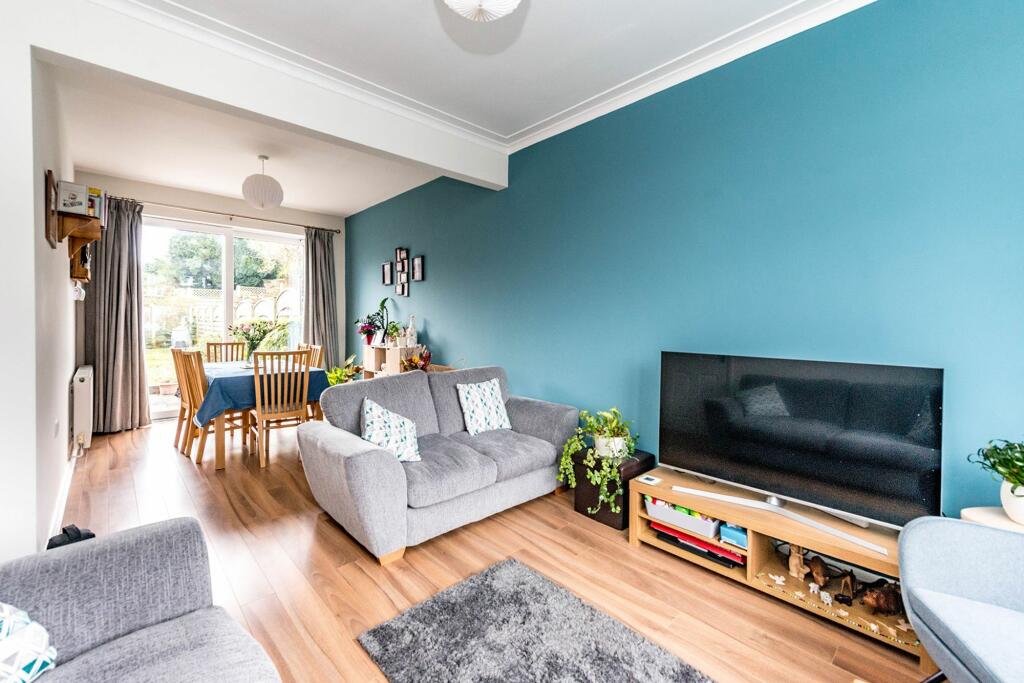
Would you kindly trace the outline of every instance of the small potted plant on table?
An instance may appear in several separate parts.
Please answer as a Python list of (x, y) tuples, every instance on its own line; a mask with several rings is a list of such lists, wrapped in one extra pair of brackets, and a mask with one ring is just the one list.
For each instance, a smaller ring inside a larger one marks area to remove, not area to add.
[(388, 297), (385, 297), (380, 303), (377, 311), (372, 312), (361, 319), (358, 319), (353, 323), (358, 326), (358, 333), (364, 337), (367, 345), (372, 344), (374, 337), (378, 331), (386, 330), (389, 325), (389, 314), (387, 308)]
[(398, 340), (402, 333), (402, 329), (400, 325), (397, 321), (390, 321), (385, 328), (385, 336), (388, 341), (388, 347), (394, 347), (398, 346)]
[[(631, 433), (631, 423), (625, 420), (617, 408), (592, 414), (585, 410), (580, 412), (581, 424), (565, 444), (559, 466), (559, 481), (576, 490), (576, 510), (587, 514), (614, 528), (623, 529), (627, 522), (623, 507), (624, 483), (622, 478), (624, 466), (631, 461), (641, 464), (636, 455), (636, 436)], [(643, 462), (645, 468), (638, 467), (630, 475), (635, 476), (642, 469), (648, 469), (653, 457), (647, 454)], [(601, 511), (606, 504), (608, 511)]]
[(355, 354), (348, 356), (343, 367), (336, 367), (326, 372), (328, 380), (330, 386), (347, 383), (363, 372), (363, 367), (355, 363)]
[(984, 447), (968, 458), (972, 462), (976, 463), (1001, 479), (1000, 497), (1003, 508), (1009, 518), (1019, 524), (1024, 524), (1024, 443), (1001, 440), (992, 440)]

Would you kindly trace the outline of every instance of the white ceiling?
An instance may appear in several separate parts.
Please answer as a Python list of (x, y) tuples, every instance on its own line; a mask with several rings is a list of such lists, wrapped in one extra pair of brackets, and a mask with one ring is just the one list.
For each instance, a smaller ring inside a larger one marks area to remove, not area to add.
[(239, 198), (244, 177), (257, 171), (257, 154), (268, 154), (266, 172), (279, 180), (284, 188), (283, 206), (345, 217), (438, 177), (436, 170), (407, 161), (388, 158), (280, 125), (220, 110), (161, 92), (93, 68), (88, 72), (55, 67), (54, 72), (67, 134), (67, 147), (76, 169), (168, 186)]
[(523, 0), (516, 13), (491, 23), (480, 24), (458, 17), (439, 0), (291, 0), (120, 0), (156, 9), (161, 21), (176, 20), (236, 45), (241, 44), (323, 75), (410, 110), (515, 149), (610, 110), (761, 47), (866, 4), (873, 0)]
[[(869, 3), (874, 0), (523, 0), (515, 14), (484, 25), (460, 18), (439, 0), (92, 0), (104, 6), (353, 97), (376, 109), (420, 122), (501, 153), (519, 149)], [(347, 216), (436, 178), (440, 170), (216, 104), (97, 68), (64, 66), (55, 69), (73, 161), (77, 169), (238, 198), (243, 178), (256, 170), (256, 155), (270, 155), (267, 171), (283, 184), (285, 207)]]

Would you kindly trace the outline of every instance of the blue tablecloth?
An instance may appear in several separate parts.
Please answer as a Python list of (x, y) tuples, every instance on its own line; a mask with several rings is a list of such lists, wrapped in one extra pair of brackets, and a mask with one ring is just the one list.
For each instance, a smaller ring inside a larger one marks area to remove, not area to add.
[[(194, 421), (198, 427), (205, 425), (225, 411), (255, 408), (255, 384), (253, 367), (246, 368), (242, 361), (204, 364), (209, 387)], [(322, 393), (329, 385), (326, 373), (322, 368), (312, 368), (310, 372), (309, 385), (309, 400), (318, 401)]]

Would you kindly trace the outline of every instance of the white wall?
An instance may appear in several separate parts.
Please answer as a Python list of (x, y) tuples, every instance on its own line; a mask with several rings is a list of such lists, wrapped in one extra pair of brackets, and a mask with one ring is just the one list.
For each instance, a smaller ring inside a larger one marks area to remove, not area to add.
[(231, 110), (238, 109), (327, 136), (424, 163), (445, 174), (495, 189), (507, 185), (507, 154), (391, 111), (382, 111), (352, 95), (334, 90), (301, 73), (289, 73), (239, 54), (228, 45), (212, 46), (155, 24), (152, 13), (142, 18), (130, 16), (133, 3), (116, 1), (50, 0), (43, 2), (7, 3), (0, 27), (0, 62), (5, 106), (0, 107), (0, 206), (4, 207), (0, 230), (5, 265), (0, 270), (5, 335), (0, 335), (0, 356), (9, 359), (0, 388), (0, 432), (5, 436), (0, 455), (0, 499), (5, 507), (0, 519), (0, 561), (37, 550), (53, 514), (45, 508), (60, 498), (63, 463), (56, 457), (58, 442), (63, 449), (60, 419), (66, 420), (66, 385), (73, 364), (68, 346), (69, 308), (66, 244), (51, 253), (42, 248), (42, 167), (60, 162), (59, 121), (51, 113), (52, 93), (36, 92), (39, 120), (33, 120), (33, 59), (54, 62), (76, 60), (146, 80)]
[(56, 89), (49, 65), (34, 60), (32, 67), (32, 102), (33, 120), (35, 228), (34, 232), (35, 334), (35, 544), (42, 546), (61, 520), (72, 468), (68, 453), (68, 390), (75, 366), (74, 304), (71, 294), (67, 243), (58, 243), (56, 250), (46, 241), (42, 227), (44, 223), (45, 170), (53, 170), (56, 179), (72, 180), (73, 170), (66, 150), (64, 129)]
[[(335, 261), (337, 287), (340, 354), (345, 355), (345, 293), (344, 268), (345, 248), (344, 229), (346, 220), (342, 217), (281, 207), (259, 211), (254, 209), (241, 199), (170, 187), (78, 170), (75, 175), (76, 181), (100, 188), (111, 194), (136, 199), (146, 204), (144, 211), (148, 215), (227, 226), (294, 234), (304, 234), (303, 228), (237, 217), (233, 219), (203, 212), (208, 211), (233, 214), (237, 216), (257, 216), (269, 220), (278, 220), (305, 226), (342, 230), (334, 236)], [(197, 211), (182, 210), (160, 206), (156, 203), (192, 208)]]

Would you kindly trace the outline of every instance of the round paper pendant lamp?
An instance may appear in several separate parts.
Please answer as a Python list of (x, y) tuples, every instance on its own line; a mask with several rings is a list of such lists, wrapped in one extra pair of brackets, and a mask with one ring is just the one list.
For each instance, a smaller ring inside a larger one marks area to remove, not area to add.
[[(248, 203), (255, 208), (260, 209), (275, 208), (281, 205), (283, 198), (283, 190), (279, 182), (272, 177), (261, 172), (248, 176), (244, 181), (242, 187), (242, 195)], [(269, 158), (260, 154), (259, 161), (264, 162)]]
[(468, 19), (479, 22), (487, 22), (499, 19), (512, 13), (520, 5), (520, 0), (444, 0), (447, 6), (460, 15)]

